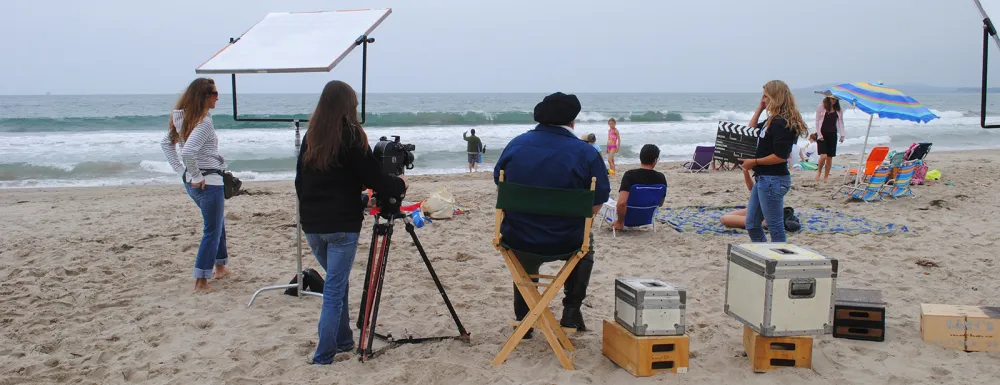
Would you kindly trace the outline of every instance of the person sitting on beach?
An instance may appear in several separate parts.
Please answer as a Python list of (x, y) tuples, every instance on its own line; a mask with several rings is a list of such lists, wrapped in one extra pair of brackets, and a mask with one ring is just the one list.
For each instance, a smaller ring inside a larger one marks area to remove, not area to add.
[(598, 153), (602, 152), (601, 151), (600, 147), (596, 143), (597, 138), (595, 134), (593, 133), (589, 133), (584, 139), (584, 141), (593, 146)]
[(808, 142), (805, 147), (799, 146), (798, 139), (792, 148), (792, 154), (794, 157), (794, 162), (789, 162), (792, 169), (799, 170), (806, 169), (811, 170), (815, 168), (817, 163), (813, 162), (818, 159), (818, 155), (816, 153), (815, 135), (813, 134), (808, 138)]
[(818, 164), (819, 158), (818, 150), (817, 145), (817, 135), (814, 133), (809, 135), (809, 142), (804, 148), (800, 148), (799, 152), (800, 162), (806, 162), (814, 164)]
[(471, 129), (471, 135), (467, 136), (467, 132), (463, 132), (463, 138), (467, 143), (468, 165), (470, 173), (477, 169), (478, 161), (482, 147), (482, 141), (475, 135), (476, 133), (475, 129)]
[[(747, 209), (744, 208), (731, 212), (725, 214), (721, 217), (721, 221), (724, 226), (731, 228), (746, 228), (746, 221)], [(744, 181), (749, 192), (752, 190), (754, 182), (749, 170), (742, 168)], [(764, 221), (762, 226), (766, 226), (766, 221)]]
[[(747, 209), (740, 209), (724, 214), (720, 219), (723, 225), (730, 228), (746, 228), (746, 223)], [(784, 228), (788, 231), (798, 231), (801, 227), (798, 218), (794, 216), (794, 210), (790, 207), (783, 208), (784, 218)], [(752, 191), (754, 182), (749, 170), (744, 169), (743, 172), (744, 181), (749, 191)], [(762, 223), (763, 228), (767, 229), (767, 223), (765, 219)]]
[[(645, 144), (640, 151), (640, 168), (629, 170), (623, 175), (619, 191), (619, 195), (615, 204), (617, 215), (617, 220), (612, 224), (616, 230), (624, 230), (624, 220), (627, 210), (627, 203), (631, 186), (638, 184), (661, 184), (666, 186), (667, 182), (664, 174), (658, 171), (655, 171), (655, 167), (658, 162), (660, 151), (656, 145), (650, 144)], [(665, 199), (659, 202), (659, 206), (663, 206)]]
[[(592, 213), (596, 214), (609, 197), (610, 183), (603, 159), (592, 147), (573, 134), (575, 120), (582, 108), (576, 96), (558, 92), (547, 96), (534, 107), (534, 119), (539, 123), (534, 129), (519, 135), (510, 141), (497, 161), (494, 171), (494, 182), (498, 183), (501, 170), (505, 171), (505, 181), (533, 187), (568, 189), (590, 189), (592, 177), (597, 179)], [(541, 263), (568, 260), (583, 243), (584, 218), (572, 218), (511, 212), (505, 215), (501, 224), (501, 232), (504, 242), (508, 244), (528, 274), (538, 274)], [(586, 331), (581, 311), (594, 263), (594, 240), (590, 233), (590, 250), (575, 267), (565, 283), (561, 326)], [(514, 312), (518, 322), (528, 315), (529, 308), (516, 287), (514, 293)], [(531, 338), (531, 331), (524, 337)]]

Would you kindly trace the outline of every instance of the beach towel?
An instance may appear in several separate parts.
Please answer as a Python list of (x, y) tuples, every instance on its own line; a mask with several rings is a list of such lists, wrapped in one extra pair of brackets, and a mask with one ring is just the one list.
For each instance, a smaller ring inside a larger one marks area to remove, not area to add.
[[(826, 207), (807, 207), (794, 209), (800, 221), (801, 230), (788, 235), (804, 233), (823, 234), (841, 234), (856, 235), (863, 234), (886, 235), (894, 235), (906, 233), (910, 231), (907, 226), (893, 223), (884, 224), (861, 217), (855, 217)], [(700, 234), (727, 235), (745, 235), (746, 231), (742, 229), (727, 228), (721, 224), (720, 218), (725, 214), (732, 211), (745, 208), (745, 206), (690, 206), (686, 207), (666, 208), (658, 209), (655, 219), (672, 227), (679, 232), (692, 232)]]

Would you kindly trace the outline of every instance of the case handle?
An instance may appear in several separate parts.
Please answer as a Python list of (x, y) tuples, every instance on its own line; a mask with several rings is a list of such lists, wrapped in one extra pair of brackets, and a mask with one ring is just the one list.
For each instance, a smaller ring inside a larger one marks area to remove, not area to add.
[(809, 298), (813, 298), (816, 293), (816, 282), (815, 278), (796, 278), (790, 280), (788, 297), (792, 299)]

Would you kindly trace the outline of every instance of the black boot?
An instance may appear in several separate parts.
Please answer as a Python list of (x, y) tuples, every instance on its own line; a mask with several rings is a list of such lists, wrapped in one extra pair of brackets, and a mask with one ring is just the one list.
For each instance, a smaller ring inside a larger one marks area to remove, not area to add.
[(794, 209), (791, 207), (784, 207), (784, 220), (785, 228), (787, 232), (796, 232), (800, 230), (801, 226), (798, 217), (794, 213)]
[(581, 310), (583, 302), (586, 297), (586, 293), (593, 267), (593, 260), (582, 259), (575, 267), (568, 278), (564, 286), (564, 291), (565, 297), (563, 300), (564, 309), (560, 325), (567, 328), (574, 328), (580, 331), (587, 331)]

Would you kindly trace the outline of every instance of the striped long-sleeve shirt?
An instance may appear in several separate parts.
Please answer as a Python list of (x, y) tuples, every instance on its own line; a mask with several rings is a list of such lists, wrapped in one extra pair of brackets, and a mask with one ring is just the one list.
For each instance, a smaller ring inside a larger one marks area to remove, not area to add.
[[(186, 141), (182, 140), (180, 144), (181, 149), (179, 158), (175, 146), (170, 140), (169, 134), (161, 140), (161, 147), (168, 161), (175, 172), (182, 174), (187, 170), (186, 180), (190, 183), (198, 183), (204, 180), (207, 185), (224, 185), (222, 176), (215, 174), (202, 175), (201, 170), (207, 170), (212, 169), (225, 170), (227, 166), (224, 159), (218, 152), (218, 140), (211, 115), (209, 113), (202, 121), (197, 124)], [(172, 115), (173, 123), (177, 130), (181, 129), (183, 122), (184, 114), (183, 110), (173, 110)]]

